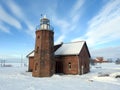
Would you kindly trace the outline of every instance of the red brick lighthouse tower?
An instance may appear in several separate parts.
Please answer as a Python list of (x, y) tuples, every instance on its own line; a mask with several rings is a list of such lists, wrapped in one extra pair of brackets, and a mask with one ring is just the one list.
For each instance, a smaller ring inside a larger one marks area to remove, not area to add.
[(37, 27), (36, 34), (36, 40), (35, 47), (34, 62), (32, 76), (37, 77), (48, 77), (53, 75), (54, 73), (54, 51), (53, 53), (54, 45), (54, 35), (53, 28), (51, 28), (49, 19), (45, 18), (47, 17), (45, 15), (44, 17), (40, 19), (40, 25), (41, 26)]

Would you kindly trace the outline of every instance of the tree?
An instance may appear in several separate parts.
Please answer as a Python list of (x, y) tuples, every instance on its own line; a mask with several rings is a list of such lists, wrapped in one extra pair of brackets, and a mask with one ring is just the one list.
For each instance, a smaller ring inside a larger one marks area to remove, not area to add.
[(118, 59), (114, 62), (117, 64), (120, 64), (120, 58), (116, 58)]
[(95, 65), (94, 59), (92, 58), (90, 58), (90, 63), (91, 65)]

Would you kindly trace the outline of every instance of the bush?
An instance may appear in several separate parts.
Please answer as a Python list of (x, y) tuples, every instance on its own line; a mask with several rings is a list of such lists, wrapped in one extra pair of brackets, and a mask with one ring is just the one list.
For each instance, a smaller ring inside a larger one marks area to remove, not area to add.
[(120, 78), (120, 75), (116, 75), (115, 78)]

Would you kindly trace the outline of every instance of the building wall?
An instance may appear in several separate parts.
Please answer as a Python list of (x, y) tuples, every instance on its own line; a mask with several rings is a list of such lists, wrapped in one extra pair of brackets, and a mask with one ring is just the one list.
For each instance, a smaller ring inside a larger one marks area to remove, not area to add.
[[(90, 70), (89, 63), (90, 63), (89, 59), (90, 61), (90, 57), (89, 52), (86, 45), (85, 43), (79, 55), (72, 55), (58, 56), (55, 57), (55, 61), (60, 63), (63, 64), (59, 66), (63, 66), (63, 74), (84, 74), (89, 72)], [(69, 63), (71, 63), (71, 66), (69, 66)]]
[(34, 57), (29, 57), (29, 63), (28, 70), (30, 73), (33, 69), (33, 67)]
[(89, 53), (87, 49), (87, 47), (88, 46), (84, 45), (79, 55), (79, 59), (80, 63), (79, 61), (80, 65), (80, 74), (84, 74), (89, 72), (90, 70), (89, 64), (90, 62), (90, 57)]
[(51, 76), (54, 72), (53, 68), (54, 69), (53, 65), (54, 66), (53, 64), (54, 62), (54, 49), (53, 45), (54, 45), (53, 39), (54, 40), (53, 36), (54, 32), (50, 30), (37, 30), (36, 33), (36, 42), (35, 47), (34, 62), (32, 76), (37, 77), (46, 77)]
[[(52, 56), (55, 57), (55, 58), (51, 60), (46, 58), (49, 58), (48, 55), (46, 55), (43, 57), (41, 57), (45, 59), (43, 60), (44, 59), (40, 59), (40, 53), (36, 55), (38, 56), (35, 59), (31, 57), (29, 57), (29, 71), (33, 69), (35, 69), (35, 63), (40, 63), (37, 68), (39, 69), (39, 73), (37, 72), (39, 75), (44, 75), (42, 76), (46, 75), (48, 76), (52, 75), (50, 74), (52, 71), (52, 74), (56, 73), (71, 74), (84, 74), (89, 72), (90, 70), (89, 63), (90, 57), (89, 52), (86, 45), (84, 43), (84, 45), (80, 53), (78, 54), (80, 55), (71, 55), (57, 56)], [(43, 46), (47, 47), (46, 45)], [(51, 65), (53, 66), (50, 66)]]
[[(64, 67), (62, 68), (63, 70), (62, 69), (64, 75), (65, 74), (78, 74), (78, 56), (73, 56), (75, 55), (71, 56), (73, 55), (68, 55), (64, 56), (59, 56), (55, 57), (55, 61), (60, 63), (63, 65), (59, 65)], [(60, 71), (61, 71), (61, 70), (60, 69)]]

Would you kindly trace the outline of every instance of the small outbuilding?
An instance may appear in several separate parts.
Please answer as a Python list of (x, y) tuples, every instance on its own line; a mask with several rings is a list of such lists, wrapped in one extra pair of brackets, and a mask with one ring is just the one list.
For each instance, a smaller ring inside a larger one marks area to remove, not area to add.
[(33, 51), (29, 53), (26, 57), (29, 59), (28, 66), (28, 71), (31, 72), (32, 72), (33, 68), (34, 58), (34, 49)]

